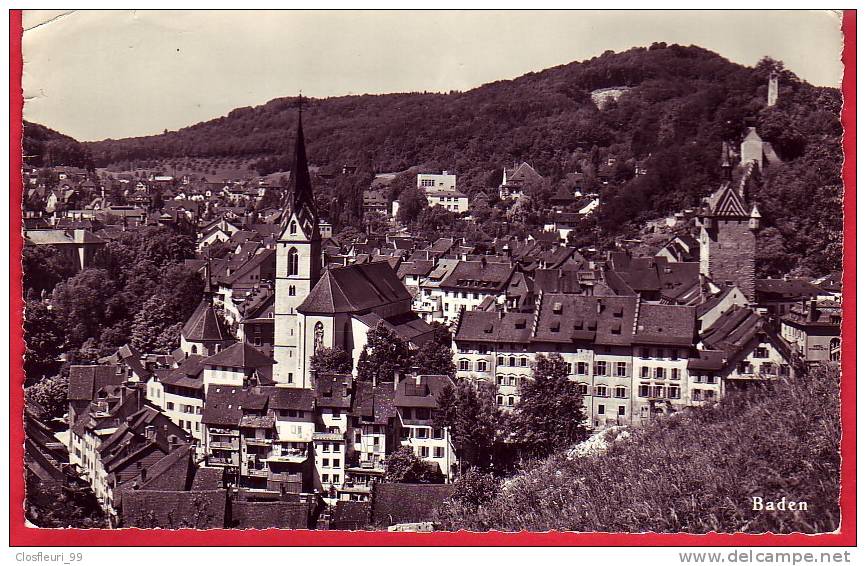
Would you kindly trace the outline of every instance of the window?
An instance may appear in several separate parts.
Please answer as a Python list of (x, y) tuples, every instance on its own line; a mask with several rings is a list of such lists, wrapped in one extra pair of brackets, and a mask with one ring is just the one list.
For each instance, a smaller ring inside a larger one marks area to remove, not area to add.
[(341, 412), (340, 409), (335, 409), (337, 408), (333, 409), (332, 410), (332, 414), (334, 418), (338, 418), (341, 416)]
[(622, 405), (621, 404), (618, 408), (618, 415), (621, 416), (625, 416), (626, 414), (626, 406)]
[(512, 356), (510, 357), (509, 358), (509, 367), (515, 367), (516, 365), (516, 358)]
[(503, 397), (500, 395), (498, 395), (497, 398), (497, 404), (498, 406), (502, 406), (503, 404)]
[(626, 398), (627, 396), (627, 391), (626, 387), (622, 386), (617, 386), (615, 389), (615, 397), (620, 398)]
[(841, 342), (839, 338), (832, 338), (829, 343), (830, 354), (829, 357), (830, 361), (834, 361), (837, 362), (841, 360)]
[(655, 369), (655, 379), (661, 380), (666, 378), (666, 373), (665, 368), (658, 367), (656, 368)]
[(671, 399), (680, 399), (681, 395), (680, 388), (679, 386), (669, 386), (668, 389), (668, 397)]
[(324, 458), (322, 461), (322, 466), (325, 467), (330, 467), (330, 458)]
[(616, 375), (619, 377), (624, 377), (626, 376), (627, 366), (626, 362), (617, 362), (616, 369)]
[(330, 450), (330, 446), (328, 443), (324, 443), (322, 446), (322, 452), (329, 452)]
[(469, 371), (470, 367), (470, 363), (469, 360), (464, 359), (460, 359), (458, 363), (458, 369), (461, 371)]
[(664, 386), (658, 385), (654, 385), (656, 386), (651, 386), (651, 392), (653, 397), (660, 398), (664, 397)]
[(515, 402), (515, 398), (512, 396), (508, 396), (508, 405), (509, 407), (514, 406)]
[(422, 439), (426, 439), (429, 437), (429, 433), (428, 429), (424, 428), (418, 428), (417, 431), (417, 438)]
[(608, 395), (607, 386), (603, 385), (598, 385), (595, 389), (595, 396), (600, 397), (607, 397)]
[(167, 410), (174, 410), (175, 408), (175, 404), (172, 402), (167, 402), (166, 405)]
[(401, 431), (401, 439), (406, 440), (410, 439), (412, 436), (412, 429), (408, 428), (402, 428)]
[(444, 438), (444, 430), (441, 428), (434, 428), (433, 431), (433, 438), (436, 439), (440, 439)]
[(695, 401), (699, 401), (702, 399), (702, 395), (701, 391), (703, 390), (694, 389), (693, 391), (692, 389), (692, 400)]
[(294, 285), (290, 286), (289, 285), (288, 295), (291, 296), (295, 296), (296, 294), (296, 289)]
[(649, 373), (650, 369), (648, 366), (644, 366), (640, 368), (640, 377), (643, 379), (649, 379)]
[(586, 362), (577, 362), (577, 374), (580, 375), (586, 375), (588, 371), (588, 363)]
[(354, 436), (354, 440), (355, 444), (360, 444), (362, 440), (362, 436), (361, 431), (356, 431)]
[(330, 478), (329, 474), (322, 474), (322, 483), (328, 483)]
[(603, 405), (598, 405), (598, 414), (601, 415), (605, 414), (605, 406)]
[(588, 385), (584, 383), (579, 383), (578, 386), (578, 393), (581, 395), (587, 395), (588, 393)]
[(442, 447), (434, 447), (433, 456), (435, 458), (444, 458), (444, 448)]
[[(333, 462), (332, 467), (335, 468), (340, 468), (341, 460), (339, 459), (334, 459)], [(337, 477), (335, 475), (335, 481), (338, 481)]]
[(499, 385), (500, 386), (505, 385), (505, 376), (501, 375), (498, 375), (497, 378), (497, 385)]
[(527, 358), (523, 357), (521, 357), (520, 360), (520, 366), (523, 367), (527, 367), (528, 363), (528, 362)]
[(650, 349), (645, 347), (641, 349), (641, 358), (646, 359), (650, 358)]
[(607, 361), (596, 361), (595, 366), (595, 374), (601, 376), (607, 375)]
[(497, 365), (505, 365), (504, 356), (498, 356), (497, 359)]
[(289, 229), (290, 234), (296, 234), (297, 232), (297, 223), (293, 220), (290, 224), (290, 231)]
[(769, 352), (767, 348), (765, 347), (757, 347), (754, 352), (753, 357), (758, 358), (768, 358), (769, 356)]
[(680, 369), (676, 368), (672, 368), (671, 371), (670, 379), (675, 380), (679, 380), (680, 378)]
[(298, 275), (298, 254), (297, 250), (293, 247), (288, 251), (287, 260), (287, 275), (289, 276)]
[(429, 457), (429, 447), (425, 446), (421, 446), (420, 448), (419, 446), (419, 455), (421, 458), (425, 458)]
[(477, 363), (477, 370), (480, 372), (486, 372), (487, 370), (487, 361), (485, 360), (479, 360)]

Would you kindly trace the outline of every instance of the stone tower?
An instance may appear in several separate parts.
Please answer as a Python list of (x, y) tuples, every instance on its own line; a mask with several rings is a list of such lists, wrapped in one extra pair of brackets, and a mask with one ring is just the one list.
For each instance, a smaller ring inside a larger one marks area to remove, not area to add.
[(774, 71), (772, 71), (769, 76), (768, 89), (768, 95), (767, 106), (771, 107), (775, 105), (778, 99), (778, 94), (779, 78), (778, 74)]
[(299, 113), (294, 160), (290, 178), (290, 188), (285, 198), (281, 226), (281, 234), (277, 242), (274, 326), (274, 356), (276, 363), (273, 376), (277, 383), (294, 387), (307, 388), (312, 387), (305, 378), (300, 357), (300, 342), (303, 336), (297, 308), (307, 296), (320, 277), (322, 270), (321, 240), (318, 217), (313, 196), (306, 154), (300, 111)]
[(746, 165), (742, 178), (738, 183), (726, 182), (710, 197), (698, 217), (700, 228), (700, 273), (708, 278), (719, 287), (737, 286), (751, 302), (755, 302), (755, 272), (756, 234), (760, 226), (760, 214), (757, 207), (747, 208), (745, 190), (746, 183), (756, 165), (752, 163)]

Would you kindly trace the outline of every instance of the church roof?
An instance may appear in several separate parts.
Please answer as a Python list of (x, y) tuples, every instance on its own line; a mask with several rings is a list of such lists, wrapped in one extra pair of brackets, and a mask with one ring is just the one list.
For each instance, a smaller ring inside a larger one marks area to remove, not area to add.
[(311, 233), (312, 237), (318, 237), (318, 215), (314, 200), (305, 147), (305, 143), (300, 112), (299, 111), (297, 134), (294, 158), (289, 180), (290, 185), (284, 205), (284, 212), (281, 224), (284, 229), (293, 214), (297, 216), (304, 229), (304, 233)]
[(213, 342), (224, 341), (230, 339), (217, 316), (213, 306), (209, 301), (203, 300), (196, 309), (183, 328), (181, 334), (189, 342)]
[(305, 314), (320, 313), (358, 313), (396, 302), (411, 299), (410, 294), (387, 262), (383, 261), (329, 269), (323, 275), (297, 310)]

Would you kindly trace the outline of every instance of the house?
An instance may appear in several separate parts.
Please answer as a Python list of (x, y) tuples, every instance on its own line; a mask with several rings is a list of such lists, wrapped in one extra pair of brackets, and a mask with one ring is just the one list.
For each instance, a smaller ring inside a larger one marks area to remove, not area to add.
[(756, 279), (755, 284), (756, 301), (759, 308), (764, 309), (769, 316), (783, 317), (794, 307), (800, 305), (805, 301), (817, 298), (825, 293), (806, 279), (786, 278), (780, 279)]
[(81, 270), (91, 265), (96, 254), (107, 242), (85, 229), (77, 229), (61, 230), (50, 229), (46, 230), (26, 230), (24, 236), (24, 245), (50, 246), (59, 251), (77, 270)]
[(459, 214), (469, 211), (469, 197), (465, 194), (453, 188), (440, 188), (425, 188), (424, 193), (428, 202), (428, 206), (441, 206), (451, 212)]
[(448, 322), (456, 321), (462, 310), (471, 310), (479, 306), (486, 297), (503, 298), (508, 284), (515, 269), (510, 263), (503, 263), (488, 261), (483, 257), (480, 261), (459, 261), (447, 276), (443, 278), (438, 287), (442, 302), (443, 318)]
[(350, 428), (348, 433), (352, 463), (347, 461), (345, 482), (339, 494), (342, 501), (369, 501), (372, 484), (384, 478), (386, 457), (395, 449), (396, 443), (395, 426), (396, 410), (394, 404), (395, 389), (392, 383), (374, 383), (357, 381), (354, 386)]
[(314, 486), (322, 492), (326, 501), (336, 501), (339, 491), (345, 480), (344, 468), (347, 461), (347, 449), (346, 442), (350, 419), (352, 400), (352, 375), (317, 375), (315, 382), (317, 417), (316, 430), (313, 434), (313, 446), (315, 457), (315, 465)]
[[(365, 190), (363, 193), (363, 202), (362, 204), (364, 213), (379, 213), (387, 215), (390, 209), (390, 203), (384, 191), (372, 190)], [(323, 236), (324, 237), (331, 237), (329, 236)]]
[(442, 174), (430, 173), (426, 173), (418, 174), (416, 178), (418, 188), (425, 192), (429, 189), (452, 191), (456, 191), (457, 179), (456, 175), (448, 171), (442, 171)]
[(524, 161), (518, 165), (516, 164), (511, 168), (504, 168), (502, 180), (499, 189), (500, 198), (504, 200), (509, 199), (516, 200), (527, 194), (532, 187), (542, 184), (544, 181), (543, 177), (530, 165)]
[(396, 421), (399, 428), (400, 444), (411, 448), (419, 458), (435, 465), (447, 481), (451, 480), (457, 472), (457, 457), (448, 429), (435, 426), (435, 414), (438, 409), (437, 397), (448, 386), (454, 387), (454, 383), (448, 376), (438, 375), (414, 375), (397, 382), (393, 403), (396, 410)]
[(820, 299), (814, 298), (802, 299), (800, 303), (792, 307), (788, 311), (781, 319), (781, 335), (803, 359), (806, 363), (811, 364), (823, 362), (841, 362), (841, 338), (840, 334), (842, 313), (841, 302), (830, 299)]

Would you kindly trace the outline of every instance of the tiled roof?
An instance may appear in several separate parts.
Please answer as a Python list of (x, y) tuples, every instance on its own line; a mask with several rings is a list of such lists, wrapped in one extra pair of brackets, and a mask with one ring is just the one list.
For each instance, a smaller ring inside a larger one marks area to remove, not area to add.
[(386, 318), (382, 318), (378, 313), (369, 313), (361, 315), (354, 315), (354, 318), (362, 322), (369, 328), (375, 328), (382, 323), (385, 327), (394, 332), (401, 338), (416, 345), (420, 345), (426, 342), (433, 333), (433, 328), (416, 314), (412, 311)]
[(295, 410), (312, 411), (315, 406), (315, 395), (314, 391), (307, 389), (284, 387), (266, 386), (256, 388), (257, 392), (263, 395), (267, 395), (269, 399), (268, 404), (269, 408), (277, 410)]
[(369, 382), (357, 381), (355, 385), (352, 412), (354, 416), (363, 418), (363, 422), (374, 424), (387, 424), (390, 419), (396, 416), (394, 402), (395, 390), (391, 383), (379, 384), (375, 387)]
[(817, 296), (821, 294), (821, 290), (806, 279), (800, 279), (794, 278), (789, 280), (779, 279), (755, 279), (755, 292), (765, 295), (775, 295), (787, 298), (812, 297)]
[(474, 291), (497, 291), (502, 290), (510, 278), (514, 268), (511, 264), (482, 261), (460, 261), (450, 274), (443, 280), (440, 286), (444, 288), (469, 290)]
[(182, 329), (181, 334), (187, 341), (194, 342), (221, 342), (232, 338), (224, 328), (213, 306), (209, 300), (203, 299), (186, 323)]
[(203, 424), (222, 426), (238, 426), (243, 415), (244, 409), (263, 410), (268, 402), (268, 395), (255, 388), (244, 388), (236, 386), (214, 385), (209, 388), (205, 401), (202, 418)]
[(326, 374), (319, 374), (316, 378), (316, 402), (317, 406), (343, 409), (348, 409), (351, 405), (351, 399), (352, 375)]
[(425, 375), (414, 377), (408, 377), (402, 380), (396, 387), (393, 404), (397, 407), (422, 407), (433, 408), (437, 407), (437, 400), (439, 393), (449, 385), (454, 386), (453, 382), (448, 376), (440, 375)]
[(118, 366), (114, 365), (86, 366), (76, 365), (70, 367), (69, 382), (67, 396), (69, 400), (93, 400), (96, 392), (105, 385), (120, 385), (126, 380), (124, 372), (120, 371)]
[(205, 365), (252, 369), (270, 367), (275, 363), (272, 359), (251, 345), (245, 342), (239, 342), (201, 361)]
[(403, 523), (414, 523), (434, 520), (437, 509), (453, 494), (453, 484), (425, 484), (383, 483), (373, 484), (372, 493), (372, 520), (375, 525), (384, 526)]
[(633, 343), (640, 344), (655, 344), (688, 345), (694, 344), (696, 320), (694, 307), (670, 305), (650, 304), (641, 304), (639, 314), (637, 327)]
[(323, 275), (297, 310), (303, 313), (325, 313), (329, 314), (362, 312), (401, 301), (411, 300), (410, 294), (387, 262), (374, 262), (361, 265), (354, 265), (326, 270)]

